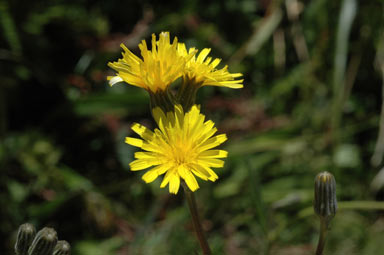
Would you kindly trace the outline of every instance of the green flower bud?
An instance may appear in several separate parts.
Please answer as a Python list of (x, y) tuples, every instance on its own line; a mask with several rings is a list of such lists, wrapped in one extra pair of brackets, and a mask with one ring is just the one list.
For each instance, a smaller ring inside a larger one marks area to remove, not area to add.
[(336, 186), (336, 182), (334, 177), (331, 173), (327, 172), (322, 172), (316, 176), (315, 181), (315, 187), (314, 210), (317, 215), (322, 219), (326, 220), (328, 222), (335, 216), (337, 209)]
[(34, 226), (32, 224), (26, 223), (20, 226), (18, 230), (17, 238), (15, 246), (15, 251), (16, 255), (28, 255), (28, 250), (36, 234), (36, 230)]
[(71, 247), (70, 245), (67, 241), (63, 240), (60, 241), (59, 240), (54, 249), (53, 255), (70, 255), (71, 251)]
[(33, 241), (31, 246), (30, 246), (28, 255), (52, 255), (52, 253), (57, 242), (57, 235), (56, 231), (52, 228), (45, 227), (37, 233), (35, 238)]

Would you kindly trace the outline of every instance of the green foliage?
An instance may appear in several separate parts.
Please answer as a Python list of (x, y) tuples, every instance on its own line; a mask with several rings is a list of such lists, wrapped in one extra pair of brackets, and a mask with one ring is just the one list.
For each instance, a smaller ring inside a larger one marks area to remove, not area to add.
[(379, 216), (382, 210), (383, 188), (381, 169), (383, 161), (384, 118), (381, 114), (384, 65), (383, 50), (383, 3), (379, 1), (329, 0), (299, 1), (197, 1), (160, 3), (135, 1), (14, 1), (0, 0), (0, 190), (0, 204), (4, 205), (0, 211), (0, 251), (11, 255), (16, 234), (15, 230), (22, 222), (29, 221), (38, 226), (49, 225), (59, 230), (61, 235), (73, 245), (74, 254), (181, 254), (195, 254), (199, 247), (191, 232), (193, 228), (181, 192), (177, 197), (160, 188), (158, 181), (147, 186), (141, 179), (141, 173), (130, 173), (128, 164), (132, 160), (134, 149), (124, 143), (124, 137), (132, 135), (129, 126), (137, 120), (149, 127), (154, 125), (148, 113), (148, 97), (141, 89), (123, 84), (108, 87), (106, 76), (114, 74), (106, 65), (120, 56), (119, 44), (123, 43), (136, 54), (138, 41), (161, 31), (168, 31), (190, 46), (212, 48), (211, 56), (222, 58), (232, 72), (244, 72), (244, 89), (236, 91), (218, 88), (202, 88), (196, 101), (204, 105), (205, 114), (217, 124), (220, 132), (227, 133), (229, 138), (224, 147), (230, 152), (224, 169), (218, 172), (219, 180), (214, 183), (201, 183), (196, 195), (208, 239), (214, 254), (313, 254), (319, 232), (317, 219), (311, 210), (312, 206), (314, 177), (320, 172), (329, 171), (335, 175), (340, 210), (332, 222), (325, 249), (327, 254), (380, 254), (382, 248), (383, 223)]

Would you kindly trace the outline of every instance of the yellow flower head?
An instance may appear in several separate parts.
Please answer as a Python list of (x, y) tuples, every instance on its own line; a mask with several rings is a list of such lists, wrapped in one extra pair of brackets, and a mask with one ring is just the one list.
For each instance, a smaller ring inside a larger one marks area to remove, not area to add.
[(185, 113), (180, 105), (176, 105), (174, 112), (169, 112), (166, 114), (159, 108), (153, 109), (153, 115), (159, 127), (152, 132), (145, 127), (136, 123), (132, 125), (132, 130), (138, 134), (142, 139), (126, 137), (126, 143), (143, 149), (144, 151), (135, 153), (136, 160), (130, 163), (131, 171), (143, 170), (152, 167), (143, 175), (142, 179), (147, 183), (154, 181), (159, 175), (166, 173), (160, 187), (163, 188), (169, 184), (169, 192), (175, 194), (178, 192), (180, 184), (180, 178), (183, 179), (191, 191), (197, 190), (199, 186), (194, 176), (196, 176), (204, 180), (214, 181), (219, 178), (211, 168), (218, 168), (223, 167), (225, 161), (218, 159), (227, 157), (227, 152), (223, 150), (211, 149), (223, 143), (227, 138), (225, 134), (213, 136), (217, 130), (211, 120), (205, 121), (205, 116), (201, 114), (198, 107), (194, 105), (189, 112)]
[(155, 34), (152, 34), (152, 50), (148, 50), (145, 40), (143, 40), (139, 45), (141, 53), (142, 59), (133, 54), (125, 45), (121, 44), (121, 46), (124, 50), (123, 57), (116, 62), (108, 63), (107, 65), (119, 72), (114, 76), (107, 77), (111, 86), (118, 82), (123, 81), (134, 86), (141, 87), (151, 92), (163, 91), (174, 81), (183, 75), (185, 64), (194, 53), (194, 52), (181, 57), (178, 53), (178, 41), (176, 36), (171, 45), (169, 32), (163, 32), (159, 34), (159, 39), (157, 42)]
[(221, 69), (216, 69), (222, 59), (217, 58), (212, 61), (212, 57), (207, 57), (211, 49), (204, 48), (197, 57), (194, 53), (192, 58), (189, 57), (192, 53), (196, 52), (195, 48), (190, 48), (188, 52), (183, 43), (179, 43), (178, 51), (181, 56), (188, 57), (190, 60), (187, 62), (184, 75), (185, 75), (187, 79), (192, 80), (201, 86), (208, 86), (206, 85), (225, 87), (237, 89), (243, 87), (242, 83), (244, 79), (238, 80), (235, 79), (243, 75), (240, 73), (228, 73), (228, 66), (225, 66)]

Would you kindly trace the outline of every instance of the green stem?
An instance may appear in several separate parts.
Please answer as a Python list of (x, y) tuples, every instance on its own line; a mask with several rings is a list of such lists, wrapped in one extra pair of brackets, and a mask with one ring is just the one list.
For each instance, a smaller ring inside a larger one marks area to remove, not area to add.
[(189, 208), (192, 218), (194, 229), (200, 245), (204, 255), (210, 255), (211, 251), (207, 241), (205, 237), (199, 217), (194, 194), (187, 186), (183, 181), (182, 185), (184, 189), (188, 204)]
[(327, 232), (328, 225), (325, 219), (320, 219), (320, 234), (318, 243), (316, 251), (316, 255), (321, 255), (323, 254), (323, 250), (325, 245), (325, 241)]

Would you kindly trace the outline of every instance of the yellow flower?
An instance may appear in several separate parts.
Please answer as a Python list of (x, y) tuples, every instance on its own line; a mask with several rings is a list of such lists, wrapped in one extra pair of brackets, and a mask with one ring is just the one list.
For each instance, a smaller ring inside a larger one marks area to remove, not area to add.
[(237, 89), (243, 87), (242, 83), (244, 79), (237, 80), (235, 79), (243, 75), (240, 73), (228, 73), (228, 66), (225, 66), (221, 69), (216, 69), (222, 59), (217, 58), (212, 61), (212, 57), (207, 57), (211, 49), (204, 48), (197, 57), (194, 53), (192, 58), (189, 57), (192, 53), (196, 52), (195, 48), (190, 48), (188, 52), (183, 43), (179, 43), (178, 51), (181, 56), (188, 57), (190, 60), (187, 62), (184, 75), (188, 80), (193, 80), (195, 84), (199, 84), (199, 86), (208, 86), (206, 85), (225, 87)]
[(211, 168), (218, 168), (223, 167), (224, 161), (217, 158), (227, 158), (227, 151), (222, 150), (212, 149), (223, 143), (227, 138), (225, 134), (213, 136), (217, 130), (211, 120), (205, 121), (205, 116), (199, 112), (201, 111), (195, 104), (189, 112), (185, 113), (180, 105), (176, 105), (174, 111), (165, 114), (160, 108), (153, 109), (153, 115), (159, 127), (152, 132), (145, 127), (136, 123), (132, 125), (132, 130), (138, 134), (142, 139), (126, 137), (126, 143), (143, 149), (144, 151), (135, 153), (135, 160), (129, 164), (132, 171), (143, 170), (152, 167), (143, 175), (142, 179), (147, 183), (154, 181), (159, 175), (165, 174), (160, 187), (163, 188), (169, 184), (169, 192), (175, 194), (179, 191), (180, 179), (183, 179), (191, 191), (196, 191), (199, 187), (194, 175), (204, 180), (214, 181), (219, 178)]
[(171, 45), (169, 32), (163, 32), (159, 34), (159, 39), (157, 42), (155, 34), (152, 34), (152, 50), (148, 50), (145, 40), (142, 41), (139, 45), (141, 53), (142, 59), (133, 54), (125, 45), (121, 44), (121, 46), (124, 50), (123, 57), (116, 62), (107, 64), (117, 72), (116, 76), (109, 76), (108, 79), (111, 86), (118, 82), (124, 81), (129, 84), (146, 89), (148, 91), (155, 93), (160, 90), (163, 91), (174, 81), (183, 75), (185, 64), (194, 53), (194, 51), (181, 57), (178, 53), (178, 40), (176, 36)]

